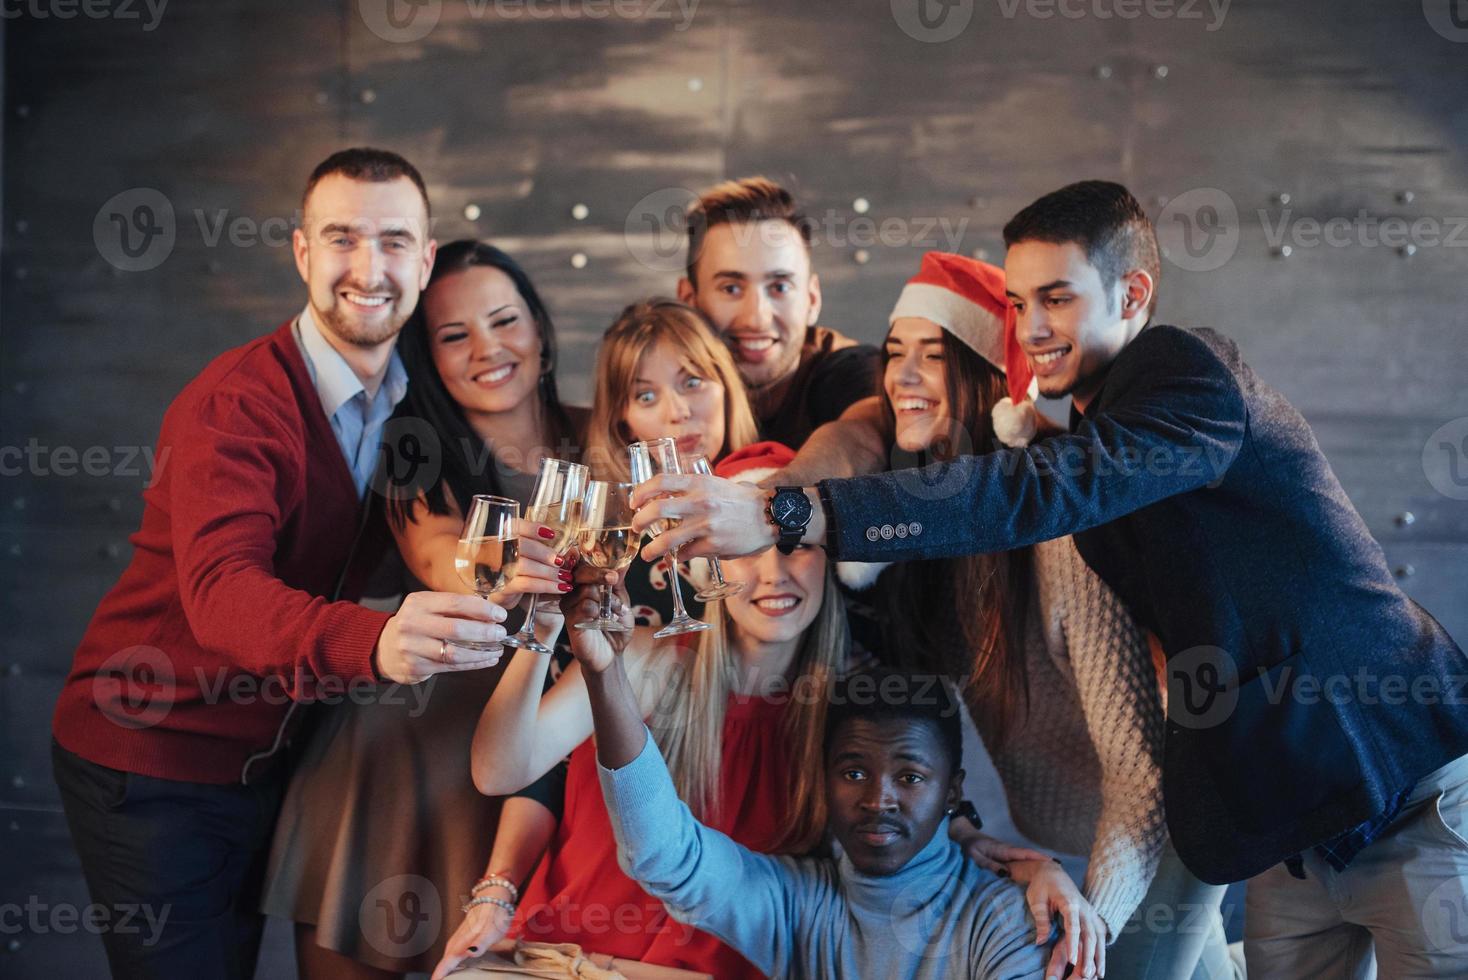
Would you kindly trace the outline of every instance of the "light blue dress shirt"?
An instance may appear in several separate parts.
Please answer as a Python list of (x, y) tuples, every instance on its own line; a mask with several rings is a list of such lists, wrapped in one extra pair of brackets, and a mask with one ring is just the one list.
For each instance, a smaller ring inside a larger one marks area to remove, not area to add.
[(363, 497), (376, 465), (379, 442), (384, 424), (407, 393), (407, 375), (396, 348), (392, 351), (386, 373), (375, 396), (370, 398), (363, 384), (341, 354), (327, 341), (308, 306), (293, 323), (293, 335), (353, 477), (359, 498)]

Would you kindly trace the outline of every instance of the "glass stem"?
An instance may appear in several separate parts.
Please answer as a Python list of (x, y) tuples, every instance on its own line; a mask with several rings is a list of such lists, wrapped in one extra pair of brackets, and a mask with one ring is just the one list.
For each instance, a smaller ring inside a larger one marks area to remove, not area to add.
[(681, 620), (688, 617), (685, 608), (679, 580), (677, 551), (672, 549), (669, 553), (670, 559), (670, 570), (675, 608), (675, 619)]
[(537, 606), (538, 593), (530, 593), (529, 598), (530, 600), (525, 620), (519, 633), (523, 638), (530, 639), (534, 639), (534, 618)]
[(602, 588), (601, 605), (599, 619), (610, 622), (613, 618), (611, 610), (611, 601), (612, 591), (611, 586), (604, 583)]
[(715, 585), (721, 588), (727, 584), (723, 575), (720, 560), (712, 557), (709, 561)]

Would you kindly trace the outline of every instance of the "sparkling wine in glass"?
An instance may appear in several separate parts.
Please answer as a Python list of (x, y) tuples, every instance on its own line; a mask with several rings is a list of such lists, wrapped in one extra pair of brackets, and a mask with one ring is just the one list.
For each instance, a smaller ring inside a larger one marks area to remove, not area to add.
[[(744, 582), (730, 582), (725, 579), (719, 559), (715, 557), (707, 558), (710, 568), (713, 582), (706, 587), (695, 592), (695, 598), (704, 602), (716, 601), (740, 593), (744, 588)], [(713, 471), (706, 456), (702, 454), (694, 454), (682, 458), (680, 462), (685, 472), (703, 475), (713, 475)]]
[[(587, 466), (552, 458), (544, 458), (541, 463), (532, 497), (526, 509), (526, 519), (551, 529), (555, 534), (547, 543), (559, 556), (567, 553), (574, 542), (579, 529), (581, 508), (589, 473)], [(534, 638), (534, 619), (538, 596), (532, 592), (524, 624), (518, 633), (504, 640), (504, 645), (549, 655), (552, 650)]]
[[(639, 484), (659, 474), (676, 474), (680, 472), (675, 440), (670, 437), (646, 442), (634, 442), (628, 447), (631, 478), (634, 484)], [(679, 580), (676, 550), (670, 552), (671, 582), (673, 593), (675, 616), (653, 636), (659, 638), (711, 629), (709, 624), (689, 616), (685, 607)], [(674, 525), (676, 521), (666, 520), (654, 524), (649, 529), (655, 537)]]
[[(588, 485), (582, 509), (582, 525), (578, 540), (578, 548), (582, 560), (591, 567), (606, 571), (622, 571), (634, 561), (640, 541), (631, 526), (634, 511), (629, 500), (634, 484), (592, 481)], [(598, 619), (576, 623), (577, 629), (593, 629), (610, 632), (626, 632), (630, 629), (613, 617), (610, 606), (612, 591), (610, 586), (603, 584)]]
[[(518, 541), (515, 524), (520, 514), (520, 504), (512, 499), (487, 495), (474, 495), (456, 549), (455, 570), (461, 580), (483, 598), (488, 599), (491, 594), (502, 589), (508, 580), (513, 577)], [(502, 652), (501, 644), (476, 641), (455, 641), (453, 645), (467, 649)]]

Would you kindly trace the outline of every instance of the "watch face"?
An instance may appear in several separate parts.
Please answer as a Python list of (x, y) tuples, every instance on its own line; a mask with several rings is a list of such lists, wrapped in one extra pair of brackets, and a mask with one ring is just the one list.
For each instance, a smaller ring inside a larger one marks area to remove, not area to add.
[(771, 502), (771, 512), (777, 523), (783, 526), (802, 527), (808, 522), (811, 510), (809, 500), (802, 491), (781, 491), (775, 495)]

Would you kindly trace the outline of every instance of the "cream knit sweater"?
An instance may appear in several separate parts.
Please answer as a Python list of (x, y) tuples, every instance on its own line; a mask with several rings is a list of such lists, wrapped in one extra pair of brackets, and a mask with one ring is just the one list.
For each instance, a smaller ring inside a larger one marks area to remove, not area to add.
[(1030, 707), (1001, 749), (990, 747), (1017, 829), (1043, 847), (1090, 857), (1083, 892), (1115, 939), (1151, 885), (1167, 835), (1160, 780), (1164, 719), (1157, 676), (1145, 636), (1116, 596), (1083, 561), (1069, 536), (1034, 545), (1034, 583), (1025, 635)]
[[(1158, 681), (1145, 636), (1116, 596), (1083, 561), (1069, 536), (1034, 545), (1034, 572), (1025, 646), (1030, 706), (1002, 747), (987, 745), (996, 764), (1016, 827), (1041, 847), (1090, 857), (1082, 892), (1106, 924), (1114, 941), (1150, 887), (1167, 836), (1160, 781), (1164, 718)], [(842, 579), (856, 588), (871, 583), (880, 566), (843, 563)]]

